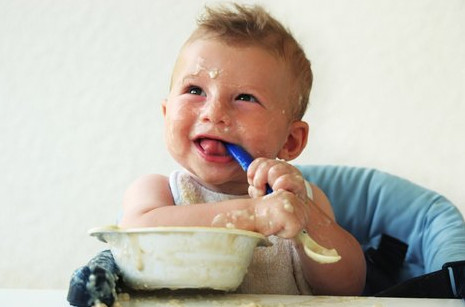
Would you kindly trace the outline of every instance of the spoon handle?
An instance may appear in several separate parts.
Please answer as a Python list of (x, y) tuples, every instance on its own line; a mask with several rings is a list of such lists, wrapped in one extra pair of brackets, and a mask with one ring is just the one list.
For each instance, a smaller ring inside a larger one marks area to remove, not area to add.
[[(228, 152), (239, 164), (246, 173), (250, 165), (254, 159), (251, 155), (240, 146), (235, 144), (229, 143), (224, 143), (225, 146)], [(266, 194), (271, 194), (273, 191), (269, 185), (267, 183), (266, 188)]]

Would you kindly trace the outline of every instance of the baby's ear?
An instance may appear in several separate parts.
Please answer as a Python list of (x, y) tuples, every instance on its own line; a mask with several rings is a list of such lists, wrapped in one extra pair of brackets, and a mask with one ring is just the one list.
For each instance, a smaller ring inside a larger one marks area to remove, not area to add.
[(289, 134), (285, 143), (283, 147), (278, 154), (278, 158), (288, 161), (292, 160), (298, 157), (304, 149), (307, 143), (308, 135), (309, 131), (309, 127), (307, 123), (303, 121), (297, 121), (293, 123), (292, 122)]
[(162, 113), (165, 118), (166, 114), (166, 111), (167, 99), (163, 99), (161, 104), (162, 112)]

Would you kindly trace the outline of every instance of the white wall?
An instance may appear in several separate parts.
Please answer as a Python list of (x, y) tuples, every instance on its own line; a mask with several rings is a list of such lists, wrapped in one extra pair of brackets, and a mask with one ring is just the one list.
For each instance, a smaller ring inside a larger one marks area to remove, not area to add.
[[(91, 227), (113, 223), (120, 207), (122, 194), (130, 182), (140, 175), (151, 172), (168, 173), (177, 167), (163, 146), (160, 101), (167, 94), (170, 71), (179, 47), (193, 27), (195, 17), (201, 9), (203, 1), (55, 0), (0, 0), (0, 194), (2, 203), (0, 217), (0, 287), (17, 288), (66, 288), (72, 271), (105, 246), (85, 233)], [(271, 12), (289, 26), (304, 46), (313, 64), (315, 79), (310, 108), (306, 117), (312, 128), (308, 150), (295, 162), (318, 164), (344, 164), (379, 168), (399, 175), (444, 194), (465, 212), (465, 191), (463, 187), (465, 171), (465, 2), (461, 0), (379, 0), (327, 1), (270, 0), (263, 1)]]

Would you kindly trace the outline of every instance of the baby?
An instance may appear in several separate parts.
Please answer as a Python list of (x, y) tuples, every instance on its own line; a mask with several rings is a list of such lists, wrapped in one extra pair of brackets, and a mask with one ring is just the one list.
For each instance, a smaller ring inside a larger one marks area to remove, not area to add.
[[(299, 171), (288, 162), (299, 156), (306, 146), (309, 128), (302, 119), (307, 106), (312, 80), (310, 64), (300, 46), (289, 32), (261, 7), (233, 5), (206, 9), (205, 14), (199, 19), (198, 26), (182, 47), (173, 71), (169, 96), (162, 102), (165, 130), (165, 142), (170, 153), (183, 169), (168, 176), (155, 174), (144, 176), (131, 185), (124, 196), (123, 214), (119, 222), (119, 227), (184, 226), (204, 226), (233, 227), (258, 232), (268, 237), (274, 246), (257, 249), (244, 281), (238, 289), (238, 293), (355, 295), (362, 293), (365, 281), (365, 261), (361, 247), (354, 238), (337, 224), (329, 201), (320, 189), (306, 182)], [(300, 244), (291, 239), (304, 229), (321, 245), (336, 249), (342, 257), (340, 261), (332, 264), (321, 264), (307, 257)], [(256, 158), (245, 173), (227, 152), (224, 142), (238, 144)], [(265, 195), (267, 185), (273, 189), (273, 193)]]

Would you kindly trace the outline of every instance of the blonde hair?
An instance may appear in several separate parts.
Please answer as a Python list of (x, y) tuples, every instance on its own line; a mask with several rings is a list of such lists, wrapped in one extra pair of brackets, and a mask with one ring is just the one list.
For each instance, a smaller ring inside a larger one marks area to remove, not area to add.
[(294, 107), (291, 118), (301, 120), (306, 110), (308, 104), (313, 78), (310, 61), (307, 59), (303, 49), (290, 32), (278, 21), (274, 18), (260, 6), (256, 5), (250, 6), (234, 4), (232, 5), (223, 5), (215, 7), (206, 7), (204, 14), (199, 17), (197, 22), (198, 28), (193, 33), (187, 42), (203, 37), (216, 38), (228, 44), (234, 45), (253, 44), (262, 47), (266, 50), (271, 52), (283, 60), (289, 67), (292, 74), (296, 80), (295, 92), (291, 96), (291, 102)]

